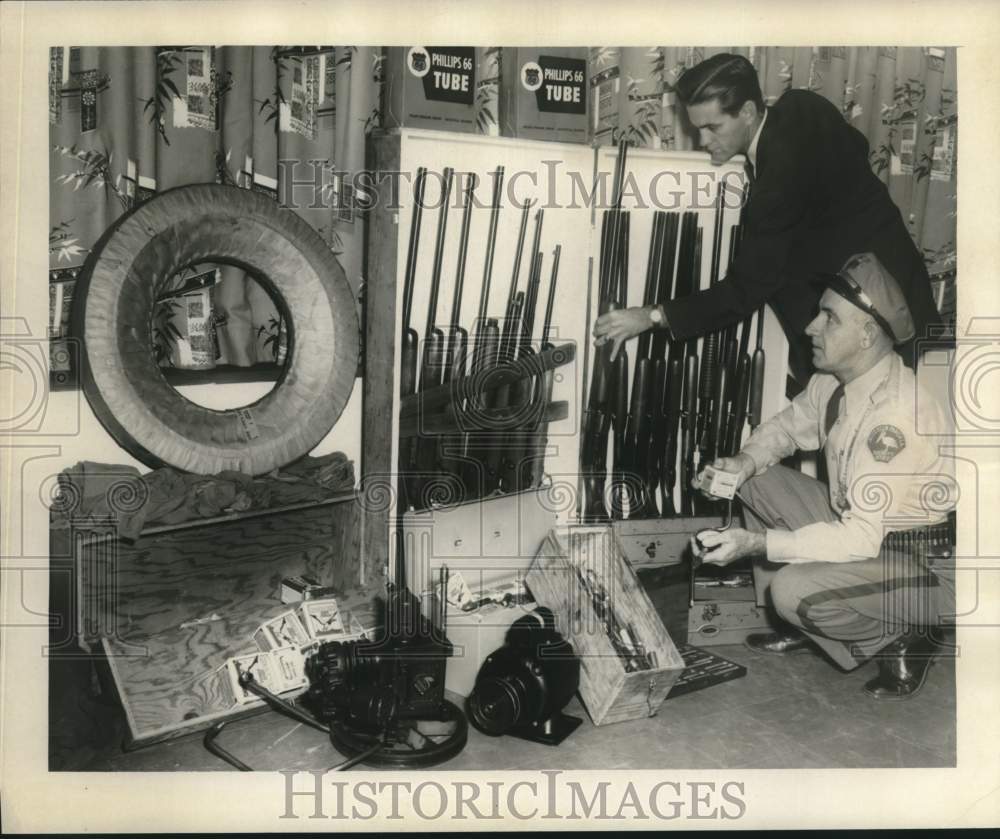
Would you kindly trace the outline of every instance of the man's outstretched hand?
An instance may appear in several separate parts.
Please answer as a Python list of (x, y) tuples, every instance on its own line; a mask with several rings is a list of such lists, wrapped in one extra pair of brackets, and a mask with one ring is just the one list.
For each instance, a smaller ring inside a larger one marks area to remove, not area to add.
[(595, 323), (593, 329), (594, 342), (596, 347), (601, 347), (610, 340), (613, 344), (610, 359), (614, 360), (617, 356), (621, 344), (653, 326), (648, 309), (643, 306), (610, 311), (600, 316)]

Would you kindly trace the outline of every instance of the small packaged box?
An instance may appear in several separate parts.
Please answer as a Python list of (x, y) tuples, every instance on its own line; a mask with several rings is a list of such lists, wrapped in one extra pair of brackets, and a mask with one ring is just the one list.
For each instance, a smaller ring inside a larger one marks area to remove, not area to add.
[(264, 651), (271, 651), (281, 647), (292, 646), (300, 648), (309, 644), (312, 640), (302, 623), (301, 619), (296, 611), (288, 611), (266, 622), (254, 633), (253, 637), (259, 648)]
[(244, 674), (250, 674), (255, 682), (273, 693), (280, 693), (284, 684), (278, 673), (271, 653), (262, 651), (228, 659), (219, 671), (222, 676), (223, 688), (232, 699), (234, 705), (246, 705), (265, 701), (260, 697), (246, 689), (240, 682), (240, 677)]
[(311, 600), (303, 602), (299, 609), (299, 613), (303, 625), (311, 641), (321, 641), (332, 640), (345, 634), (339, 607), (336, 599), (331, 598), (323, 600)]
[(306, 598), (309, 591), (321, 587), (320, 583), (313, 578), (305, 575), (284, 578), (281, 582), (279, 592), (279, 598), (281, 602), (287, 604), (300, 602)]
[(305, 656), (298, 646), (287, 646), (276, 649), (271, 652), (276, 674), (282, 685), (278, 693), (284, 694), (289, 692), (307, 689), (309, 685), (309, 681), (305, 671)]
[(738, 486), (739, 474), (722, 470), (709, 465), (702, 471), (699, 481), (699, 489), (714, 497), (729, 500), (734, 499)]

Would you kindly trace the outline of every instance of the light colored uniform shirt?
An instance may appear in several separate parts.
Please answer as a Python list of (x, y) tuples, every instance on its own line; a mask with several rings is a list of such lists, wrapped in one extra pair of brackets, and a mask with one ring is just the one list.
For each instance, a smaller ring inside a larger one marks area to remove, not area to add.
[(941, 522), (955, 505), (958, 495), (952, 460), (941, 456), (939, 450), (951, 428), (939, 402), (918, 386), (914, 374), (893, 351), (870, 370), (846, 385), (839, 417), (825, 437), (826, 407), (839, 383), (831, 374), (815, 374), (792, 404), (758, 428), (741, 450), (753, 459), (757, 475), (797, 450), (814, 451), (823, 448), (829, 477), (830, 503), (840, 519), (835, 522), (818, 522), (793, 531), (771, 530), (766, 531), (767, 558), (778, 562), (848, 562), (877, 557), (885, 533)]

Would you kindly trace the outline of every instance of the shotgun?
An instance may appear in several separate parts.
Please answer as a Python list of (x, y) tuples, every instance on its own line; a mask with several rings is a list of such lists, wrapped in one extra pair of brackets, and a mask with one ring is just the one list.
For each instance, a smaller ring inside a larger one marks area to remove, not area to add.
[[(531, 204), (525, 201), (522, 211), (514, 257), (503, 326), (499, 332), (495, 366), (509, 362), (510, 341), (515, 329), (515, 310), (517, 289)], [(484, 496), (500, 490), (503, 470), (503, 440), (502, 429), (491, 426), (491, 433), (486, 441), (487, 445), (484, 459), (485, 475)], [(492, 413), (506, 406), (510, 386), (504, 385), (485, 394), (484, 401), (488, 413)], [(483, 367), (486, 374), (493, 367)]]
[(764, 307), (762, 304), (757, 313), (756, 336), (756, 347), (752, 357), (749, 396), (749, 403), (748, 416), (751, 429), (755, 429), (761, 422), (764, 377), (765, 371), (765, 352), (763, 348), (763, 337)]
[[(594, 355), (594, 364), (586, 408), (583, 415), (580, 452), (580, 472), (583, 477), (583, 492), (580, 497), (579, 518), (584, 521), (607, 521), (608, 515), (604, 500), (604, 488), (607, 476), (607, 456), (608, 436), (611, 426), (611, 400), (614, 382), (610, 361), (611, 346), (605, 344)], [(624, 139), (619, 142), (612, 191), (612, 207), (603, 214), (599, 276), (599, 315), (617, 308), (617, 264), (619, 260), (620, 241), (623, 235), (622, 189), (627, 151), (627, 145)]]
[[(438, 225), (432, 269), (431, 286), (428, 298), (428, 310), (423, 345), (423, 350), (417, 392), (423, 392), (433, 389), (442, 383), (442, 362), (444, 350), (444, 333), (437, 325), (436, 320), (447, 228), (448, 211), (454, 173), (451, 167), (446, 167), (443, 172), (442, 201), (438, 219)], [(439, 469), (437, 439), (432, 442), (422, 441), (411, 446), (413, 471), (417, 472), (415, 483), (418, 497), (422, 495), (424, 483)], [(433, 500), (420, 498), (422, 506), (430, 506)]]
[[(541, 418), (544, 412), (551, 402), (553, 393), (555, 370), (548, 370), (540, 377), (534, 378), (535, 386), (539, 391), (532, 393), (532, 401), (538, 404), (538, 414), (541, 423), (530, 444), (529, 459), (527, 463), (528, 474), (524, 476), (523, 485), (527, 487), (540, 486), (544, 476), (544, 462), (547, 443), (547, 426)], [(561, 245), (556, 245), (553, 256), (548, 295), (541, 336), (540, 348), (543, 352), (555, 348), (551, 338), (553, 313), (561, 252)]]
[[(447, 345), (443, 364), (442, 377), (443, 383), (452, 382), (456, 413), (465, 406), (461, 396), (461, 387), (467, 366), (469, 333), (461, 324), (461, 314), (474, 194), (478, 179), (474, 173), (469, 173), (464, 192), (464, 206), (450, 318), (448, 326)], [(466, 434), (451, 438), (445, 437), (439, 441), (441, 471), (454, 473), (461, 480), (466, 500), (475, 497), (474, 477), (467, 455), (467, 439)]]
[(470, 173), (465, 192), (463, 219), (460, 233), (458, 257), (450, 320), (448, 327), (448, 343), (443, 366), (442, 382), (448, 382), (463, 375), (466, 368), (468, 345), (468, 332), (460, 324), (463, 293), (474, 195), (477, 179), (474, 173)]
[[(709, 426), (713, 418), (717, 413), (714, 401), (717, 392), (716, 383), (720, 366), (720, 336), (717, 331), (705, 336), (703, 340), (699, 384), (698, 416), (697, 435), (700, 463), (704, 464), (710, 462), (708, 458), (710, 453)], [(710, 270), (710, 284), (714, 286), (719, 280), (721, 253), (721, 241), (723, 229), (723, 202), (724, 192), (720, 182), (717, 192), (714, 221)]]
[(696, 355), (688, 354), (685, 359), (682, 397), (680, 417), (681, 435), (681, 515), (695, 515), (694, 494), (692, 483), (695, 476), (695, 434), (698, 388), (698, 359)]
[[(412, 326), (412, 305), (415, 282), (427, 171), (426, 167), (419, 167), (416, 174), (414, 193), (414, 206), (412, 214), (404, 279), (401, 352), (400, 359), (400, 398), (411, 395), (415, 392), (419, 357), (419, 336)], [(398, 463), (405, 507), (414, 508), (417, 502), (415, 492), (417, 488), (405, 473), (413, 458), (414, 437), (405, 437), (400, 442)]]

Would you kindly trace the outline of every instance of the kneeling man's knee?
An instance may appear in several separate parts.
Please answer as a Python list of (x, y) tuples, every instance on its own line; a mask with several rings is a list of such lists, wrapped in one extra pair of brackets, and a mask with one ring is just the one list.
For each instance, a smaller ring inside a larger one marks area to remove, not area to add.
[(802, 599), (815, 590), (809, 583), (808, 565), (786, 565), (771, 579), (770, 592), (774, 608), (783, 619), (794, 624), (799, 624), (798, 611)]

